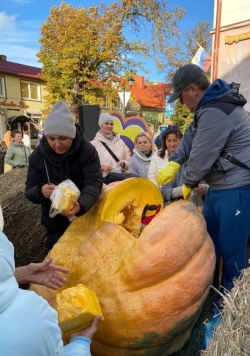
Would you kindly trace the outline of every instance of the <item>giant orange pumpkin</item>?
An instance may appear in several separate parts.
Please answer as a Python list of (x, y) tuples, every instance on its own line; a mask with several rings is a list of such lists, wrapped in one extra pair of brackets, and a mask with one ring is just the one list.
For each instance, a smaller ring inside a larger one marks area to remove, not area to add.
[[(71, 270), (66, 288), (82, 283), (94, 291), (98, 298), (104, 315), (104, 321), (101, 321), (91, 347), (92, 356), (120, 356), (131, 355), (164, 356), (180, 350), (189, 338), (193, 326), (198, 317), (209, 290), (213, 275), (215, 261), (214, 248), (206, 229), (206, 225), (202, 215), (192, 203), (181, 200), (170, 205), (161, 211), (139, 235), (141, 214), (145, 204), (163, 204), (160, 192), (154, 184), (143, 178), (132, 178), (118, 183), (114, 183), (106, 187), (94, 207), (85, 215), (75, 219), (50, 253), (54, 262), (67, 267)], [(32, 288), (48, 300), (55, 308), (55, 292), (39, 285)]]

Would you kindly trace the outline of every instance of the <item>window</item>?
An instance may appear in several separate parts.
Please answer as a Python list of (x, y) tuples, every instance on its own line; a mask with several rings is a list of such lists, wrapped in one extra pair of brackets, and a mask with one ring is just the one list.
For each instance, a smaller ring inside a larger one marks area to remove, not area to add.
[(122, 104), (120, 98), (118, 97), (117, 99), (112, 101), (112, 106), (114, 109), (118, 109), (121, 110), (122, 108)]
[(36, 139), (37, 137), (38, 131), (40, 130), (39, 126), (42, 126), (42, 121), (41, 123), (42, 115), (41, 113), (36, 113), (26, 112), (26, 116), (30, 119), (30, 133), (31, 139)]
[(103, 104), (101, 106), (104, 108), (108, 108), (108, 103), (107, 96), (105, 95), (102, 96), (103, 102)]
[(5, 97), (5, 86), (4, 77), (0, 77), (0, 97)]
[(35, 100), (41, 100), (40, 90), (40, 86), (38, 83), (32, 82), (21, 81), (21, 93), (22, 99)]

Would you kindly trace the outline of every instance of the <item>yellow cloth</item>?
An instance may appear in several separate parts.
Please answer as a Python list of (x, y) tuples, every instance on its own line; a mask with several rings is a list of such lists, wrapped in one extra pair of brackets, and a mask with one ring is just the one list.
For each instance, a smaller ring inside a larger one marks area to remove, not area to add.
[(184, 200), (189, 200), (192, 192), (192, 189), (188, 187), (184, 184), (182, 186), (182, 191)]
[(181, 166), (179, 163), (172, 161), (170, 161), (168, 165), (164, 168), (159, 171), (157, 175), (157, 183), (160, 185), (164, 185), (169, 183), (174, 180), (175, 177), (177, 173)]

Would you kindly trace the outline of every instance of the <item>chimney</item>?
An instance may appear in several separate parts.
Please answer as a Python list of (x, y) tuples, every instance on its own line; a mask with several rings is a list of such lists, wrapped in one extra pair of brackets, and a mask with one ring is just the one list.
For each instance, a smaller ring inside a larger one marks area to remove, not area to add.
[(0, 55), (0, 60), (5, 61), (7, 61), (7, 56), (5, 55)]
[(134, 77), (136, 85), (137, 83), (139, 87), (143, 90), (145, 89), (144, 80), (144, 76), (138, 76)]

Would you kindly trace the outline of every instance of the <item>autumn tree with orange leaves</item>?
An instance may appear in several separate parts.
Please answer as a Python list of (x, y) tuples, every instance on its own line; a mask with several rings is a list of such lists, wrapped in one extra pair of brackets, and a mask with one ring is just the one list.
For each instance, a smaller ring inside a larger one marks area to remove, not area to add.
[[(52, 7), (48, 20), (41, 26), (40, 51), (36, 54), (43, 65), (42, 70), (42, 77), (46, 82), (49, 95), (47, 99), (51, 104), (58, 100), (65, 100), (71, 105), (73, 112), (81, 103), (102, 104), (103, 94), (112, 99), (117, 95), (117, 91), (112, 85), (112, 78), (119, 77), (123, 73), (144, 65), (137, 58), (148, 58), (151, 54), (154, 58), (156, 67), (162, 69), (165, 65), (162, 55), (168, 47), (172, 37), (178, 33), (178, 21), (186, 14), (183, 9), (177, 7), (168, 11), (168, 0), (122, 0), (109, 5), (91, 6), (87, 9), (80, 7), (76, 8), (63, 2), (57, 7)], [(128, 40), (132, 35), (138, 40)], [(144, 36), (146, 38), (143, 42), (140, 37)]]

